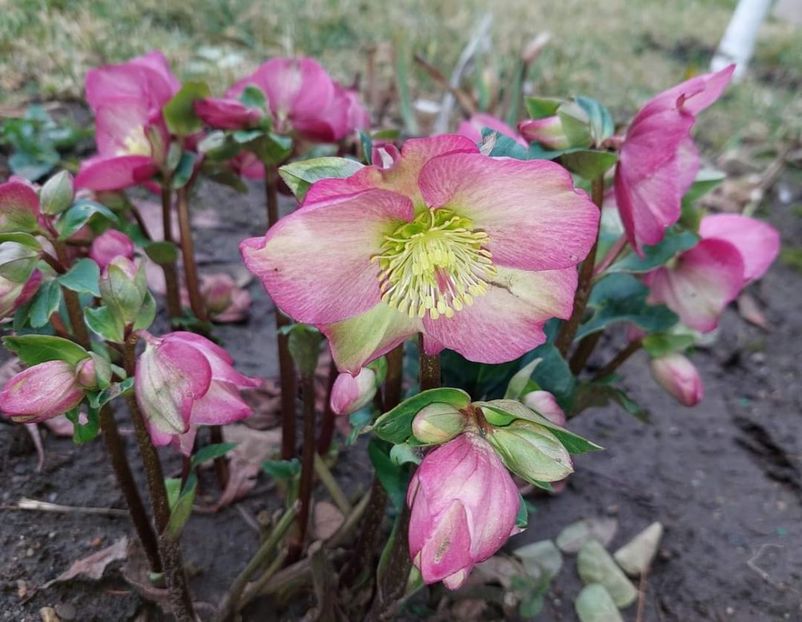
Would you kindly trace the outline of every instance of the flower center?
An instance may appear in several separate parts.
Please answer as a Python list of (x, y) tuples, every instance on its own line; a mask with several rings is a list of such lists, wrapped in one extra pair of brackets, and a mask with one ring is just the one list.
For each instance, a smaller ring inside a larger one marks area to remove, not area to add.
[(379, 279), (382, 299), (385, 303), (412, 317), (417, 316), (422, 318), (427, 315), (434, 321), (443, 315), (450, 318), (465, 306), (472, 304), (474, 298), (487, 292), (489, 281), (496, 273), (491, 254), (484, 246), (489, 238), (485, 232), (472, 229), (472, 222), (448, 209), (425, 209), (411, 222), (402, 224), (384, 239), (380, 253), (371, 259), (378, 262), (380, 269)]
[(151, 145), (146, 136), (144, 127), (137, 127), (130, 132), (123, 140), (123, 147), (120, 151), (119, 155), (139, 155), (150, 156), (152, 151)]

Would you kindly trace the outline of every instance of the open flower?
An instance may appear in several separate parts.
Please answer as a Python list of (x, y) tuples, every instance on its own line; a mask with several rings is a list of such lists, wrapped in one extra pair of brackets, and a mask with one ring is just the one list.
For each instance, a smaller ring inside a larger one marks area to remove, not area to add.
[(251, 409), (240, 396), (240, 389), (257, 387), (261, 382), (235, 371), (233, 361), (226, 351), (202, 336), (182, 331), (170, 333), (159, 339), (144, 331), (139, 332), (146, 342), (146, 348), (136, 363), (135, 390), (137, 402), (146, 420), (152, 441), (157, 446), (172, 444), (188, 456), (191, 452), (198, 425), (222, 425), (245, 418), (251, 414)]
[(732, 65), (718, 72), (694, 77), (654, 97), (637, 114), (630, 125), (620, 151), (614, 181), (616, 200), (629, 242), (637, 253), (641, 254), (643, 245), (655, 245), (663, 239), (665, 229), (675, 223), (680, 215), (682, 198), (693, 182), (700, 167), (698, 152), (690, 134), (697, 114), (715, 102), (729, 83), (734, 69)]
[(650, 365), (651, 373), (658, 384), (677, 400), (681, 404), (689, 407), (694, 406), (702, 400), (704, 395), (704, 388), (697, 369), (685, 355), (675, 352), (652, 359)]
[(252, 74), (233, 85), (222, 98), (207, 98), (196, 103), (195, 111), (210, 126), (222, 129), (242, 129), (258, 125), (265, 113), (256, 108), (247, 106), (239, 99), (247, 86), (255, 86), (262, 90), (266, 97), (274, 128), (281, 133), (297, 132), (301, 137), (318, 142), (336, 142), (351, 132), (369, 125), (369, 116), (359, 101), (355, 92), (344, 87), (332, 79), (321, 65), (311, 58), (274, 58), (264, 63)]
[(472, 142), (461, 136), (448, 135), (407, 141), (398, 160), (389, 168), (365, 167), (347, 179), (327, 179), (313, 184), (300, 208), (280, 221), (264, 237), (244, 240), (240, 247), (246, 264), (262, 281), (277, 307), (297, 321), (317, 325), (329, 339), (335, 361), (341, 370), (356, 374), (365, 364), (392, 349), (413, 334), (423, 333), (426, 353), (433, 355), (447, 347), (476, 362), (496, 363), (513, 360), (544, 341), (543, 324), (551, 317), (569, 318), (577, 279), (575, 266), (585, 257), (595, 237), (599, 212), (583, 192), (574, 189), (569, 173), (555, 163), (539, 160), (523, 161), (483, 156)]
[(180, 84), (170, 70), (166, 59), (160, 52), (154, 51), (121, 64), (105, 66), (88, 71), (86, 82), (86, 96), (95, 118), (98, 155), (83, 162), (75, 181), (76, 187), (100, 191), (120, 189), (147, 181), (156, 173), (166, 153), (169, 137), (162, 113), (163, 107), (179, 89)]
[(87, 358), (75, 365), (59, 360), (53, 360), (34, 365), (13, 376), (0, 391), (0, 411), (17, 423), (38, 423), (63, 414), (78, 406), (84, 397), (86, 388), (92, 388), (95, 381), (94, 372), (94, 363), (91, 358)]
[(486, 128), (490, 129), (515, 140), (520, 145), (526, 147), (526, 141), (512, 128), (504, 122), (492, 115), (484, 113), (474, 113), (469, 119), (461, 121), (457, 129), (456, 133), (469, 139), (476, 143), (482, 142), (482, 131)]
[(520, 498), (517, 488), (501, 461), (489, 444), (478, 433), (466, 432), (427, 454), (412, 478), (407, 493), (407, 502), (411, 509), (409, 532), (409, 549), (414, 564), (420, 571), (425, 584), (443, 581), (449, 589), (456, 589), (462, 585), (475, 565), (491, 557), (515, 531)]
[(668, 265), (647, 274), (645, 279), (650, 288), (649, 302), (665, 304), (680, 316), (683, 323), (693, 329), (705, 332), (715, 329), (725, 307), (734, 300), (748, 283), (762, 276), (777, 256), (780, 244), (779, 235), (773, 227), (759, 220), (735, 214), (707, 215), (702, 219), (699, 232), (701, 240), (696, 246), (681, 254)]

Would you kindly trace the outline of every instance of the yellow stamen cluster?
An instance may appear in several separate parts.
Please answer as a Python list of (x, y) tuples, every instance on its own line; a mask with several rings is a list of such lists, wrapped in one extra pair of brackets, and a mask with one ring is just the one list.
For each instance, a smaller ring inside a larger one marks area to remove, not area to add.
[(152, 148), (150, 142), (145, 134), (144, 127), (137, 127), (128, 134), (123, 141), (123, 147), (119, 151), (118, 155), (139, 155), (150, 156), (152, 152)]
[(448, 209), (425, 210), (417, 215), (413, 221), (402, 225), (384, 238), (380, 253), (372, 258), (380, 267), (379, 281), (383, 302), (414, 318), (428, 316), (435, 321), (441, 316), (450, 317), (487, 291), (489, 282), (496, 274), (491, 254), (485, 247), (488, 237), (485, 232), (472, 229), (472, 222)]

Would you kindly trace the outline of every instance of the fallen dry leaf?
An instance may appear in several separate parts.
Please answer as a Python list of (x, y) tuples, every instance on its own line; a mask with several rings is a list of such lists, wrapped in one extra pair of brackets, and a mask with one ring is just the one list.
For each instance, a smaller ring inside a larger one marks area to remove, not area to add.
[(64, 416), (63, 415), (44, 421), (43, 424), (50, 432), (59, 437), (72, 438), (73, 434), (73, 424)]
[(145, 599), (161, 606), (165, 612), (169, 611), (168, 589), (154, 586), (149, 578), (150, 568), (144, 552), (137, 541), (132, 541), (128, 547), (127, 558), (121, 572), (125, 581), (131, 585), (137, 593)]
[(345, 519), (341, 511), (334, 505), (326, 501), (321, 501), (314, 504), (313, 528), (313, 532), (315, 539), (322, 540), (327, 540), (334, 535), (343, 523)]
[(36, 423), (26, 423), (25, 427), (33, 442), (38, 456), (36, 471), (41, 472), (44, 466), (45, 456), (44, 449), (40, 433)]
[(744, 292), (737, 298), (737, 306), (740, 316), (745, 320), (765, 330), (769, 330), (769, 324), (756, 299), (748, 292)]
[(63, 582), (79, 577), (83, 577), (92, 580), (97, 580), (102, 578), (104, 571), (110, 563), (126, 558), (128, 543), (128, 538), (124, 536), (111, 545), (86, 557), (76, 561), (71, 565), (69, 569), (54, 579), (44, 584), (40, 589), (45, 589), (56, 583)]

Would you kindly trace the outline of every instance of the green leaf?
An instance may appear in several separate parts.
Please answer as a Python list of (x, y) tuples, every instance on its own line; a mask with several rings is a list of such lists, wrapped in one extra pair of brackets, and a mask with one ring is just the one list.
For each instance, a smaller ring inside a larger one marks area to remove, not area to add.
[(32, 328), (40, 328), (50, 323), (50, 318), (52, 314), (58, 311), (62, 300), (62, 291), (59, 284), (55, 279), (42, 284), (31, 302), (29, 322)]
[(148, 291), (144, 298), (141, 306), (133, 323), (133, 330), (141, 330), (149, 328), (155, 319), (157, 311), (157, 304), (155, 299), (152, 294)]
[(394, 462), (390, 457), (391, 445), (376, 439), (372, 439), (368, 446), (368, 454), (380, 482), (385, 489), (394, 507), (398, 511), (403, 507), (409, 478), (407, 468)]
[(540, 119), (552, 116), (556, 114), (558, 109), (563, 102), (560, 98), (537, 97), (528, 97), (524, 99), (527, 112), (532, 119)]
[(328, 178), (345, 178), (349, 177), (361, 169), (363, 165), (357, 161), (346, 158), (330, 157), (323, 157), (289, 163), (279, 168), (279, 174), (299, 201), (303, 199), (310, 186), (317, 181)]
[(260, 129), (250, 129), (248, 130), (238, 130), (231, 133), (231, 136), (234, 141), (239, 144), (246, 144), (259, 138), (264, 135), (264, 131)]
[(674, 228), (667, 230), (662, 241), (656, 245), (643, 247), (644, 257), (639, 257), (636, 253), (631, 253), (608, 268), (607, 273), (613, 273), (621, 272), (640, 273), (647, 272), (663, 265), (679, 253), (694, 247), (699, 241), (698, 235), (690, 231)]
[(516, 517), (516, 527), (522, 530), (526, 528), (528, 524), (529, 512), (525, 502), (522, 496), (520, 498), (518, 511)]
[(172, 242), (164, 241), (157, 241), (147, 244), (144, 248), (145, 252), (150, 259), (159, 265), (168, 265), (176, 262), (178, 258), (178, 246)]
[(117, 222), (117, 218), (113, 211), (101, 204), (85, 199), (77, 202), (62, 214), (56, 223), (55, 227), (59, 235), (59, 240), (64, 240), (70, 237), (86, 224), (99, 220), (106, 220), (113, 224)]
[(120, 382), (111, 384), (108, 388), (89, 396), (90, 403), (93, 407), (98, 409), (115, 399), (122, 396), (130, 394), (134, 389), (134, 377), (129, 377)]
[(568, 364), (552, 342), (548, 342), (533, 350), (531, 356), (541, 359), (541, 363), (536, 367), (532, 375), (533, 380), (544, 390), (553, 394), (560, 405), (565, 409), (570, 405), (576, 385), (576, 379)]
[(181, 88), (163, 108), (164, 119), (171, 133), (180, 136), (187, 136), (200, 131), (203, 127), (203, 123), (194, 110), (194, 102), (209, 96), (211, 91), (206, 83), (198, 81), (188, 81), (183, 84)]
[[(525, 393), (532, 382), (531, 377), (536, 367), (541, 363), (542, 359), (537, 358), (530, 362), (513, 375), (508, 384), (507, 388), (503, 397), (506, 399), (520, 399)], [(536, 390), (535, 387), (529, 390)]]
[(695, 343), (695, 336), (687, 333), (680, 334), (666, 333), (654, 333), (646, 336), (642, 341), (643, 348), (652, 357), (660, 357), (675, 352), (683, 352)]
[(166, 530), (167, 534), (174, 539), (178, 539), (182, 532), (191, 515), (194, 501), (197, 489), (197, 477), (193, 471), (188, 477), (186, 483), (174, 503), (171, 509), (170, 518)]
[(289, 338), (288, 341), (288, 348), (295, 364), (301, 376), (314, 374), (320, 354), (320, 347), (323, 337), (319, 330), (311, 326), (303, 324), (294, 324), (288, 327)]
[(225, 443), (211, 444), (203, 447), (192, 456), (191, 463), (193, 467), (197, 467), (203, 463), (217, 458), (223, 456), (234, 448), (238, 443), (227, 442)]
[(67, 419), (73, 423), (73, 442), (77, 444), (84, 444), (93, 440), (97, 437), (99, 430), (99, 415), (98, 411), (92, 408), (87, 408), (86, 419), (86, 423), (81, 423), (79, 411), (75, 408), (66, 414)]
[(268, 103), (265, 93), (257, 86), (249, 84), (243, 90), (239, 98), (244, 105), (248, 107), (257, 108), (266, 112), (268, 108)]
[(592, 180), (602, 176), (617, 162), (617, 155), (612, 152), (587, 149), (589, 150), (578, 150), (563, 154), (560, 158), (560, 162), (572, 172), (587, 180)]
[(359, 130), (359, 136), (362, 154), (363, 159), (367, 165), (372, 165), (372, 157), (373, 139), (369, 133), (361, 130)]
[(449, 404), (458, 409), (467, 407), (471, 400), (469, 395), (460, 389), (450, 388), (437, 388), (424, 391), (403, 401), (397, 406), (379, 417), (373, 425), (373, 430), (378, 437), (395, 444), (404, 443), (412, 434), (411, 427), (413, 418), (421, 409), (430, 404), (437, 402)]
[(400, 466), (407, 463), (418, 464), (421, 462), (421, 458), (414, 450), (411, 446), (405, 443), (392, 445), (389, 456), (393, 463)]
[(190, 151), (183, 151), (173, 173), (171, 180), (171, 185), (173, 189), (179, 189), (184, 187), (190, 180), (194, 172), (195, 163), (197, 159), (197, 155)]
[(296, 458), (289, 460), (280, 460), (264, 461), (261, 466), (264, 472), (268, 475), (277, 480), (284, 481), (297, 477), (300, 473), (300, 461)]
[(103, 339), (115, 343), (124, 343), (124, 327), (118, 316), (114, 314), (105, 306), (93, 308), (86, 308), (84, 311), (85, 320), (89, 329)]
[(588, 116), (590, 131), (594, 144), (598, 145), (614, 134), (615, 128), (612, 117), (608, 109), (598, 101), (592, 98), (581, 96), (575, 98), (576, 103), (583, 109)]
[(269, 132), (264, 134), (260, 140), (256, 141), (254, 150), (257, 156), (264, 162), (275, 165), (279, 164), (284, 161), (291, 155), (293, 147), (293, 142), (291, 137)]
[(604, 329), (613, 324), (623, 322), (631, 322), (648, 332), (659, 332), (666, 331), (677, 323), (679, 317), (663, 305), (647, 305), (648, 288), (631, 274), (617, 273), (603, 278), (594, 286), (587, 305), (594, 311), (591, 319), (584, 323), (577, 332), (576, 339), (581, 339), (590, 334)]
[(26, 365), (31, 366), (53, 360), (61, 360), (74, 365), (90, 356), (86, 350), (74, 342), (60, 337), (44, 335), (30, 334), (26, 335), (9, 336), (2, 339), (6, 348), (15, 353)]
[(726, 178), (726, 173), (712, 169), (703, 169), (698, 173), (694, 182), (683, 197), (683, 204), (693, 204), (700, 198), (721, 184)]
[(611, 384), (612, 378), (596, 382), (584, 383), (578, 388), (573, 410), (570, 415), (575, 416), (588, 408), (607, 406), (610, 402), (614, 402), (621, 406), (626, 412), (644, 423), (649, 421), (649, 412), (638, 404), (621, 388)]
[(98, 264), (90, 258), (83, 258), (78, 260), (68, 272), (57, 279), (60, 284), (68, 289), (76, 292), (89, 294), (95, 297), (100, 297), (99, 283), (100, 271)]
[(585, 149), (593, 144), (593, 138), (591, 134), (590, 121), (588, 114), (577, 102), (567, 102), (560, 106), (557, 115), (561, 121), (563, 131), (572, 147)]

